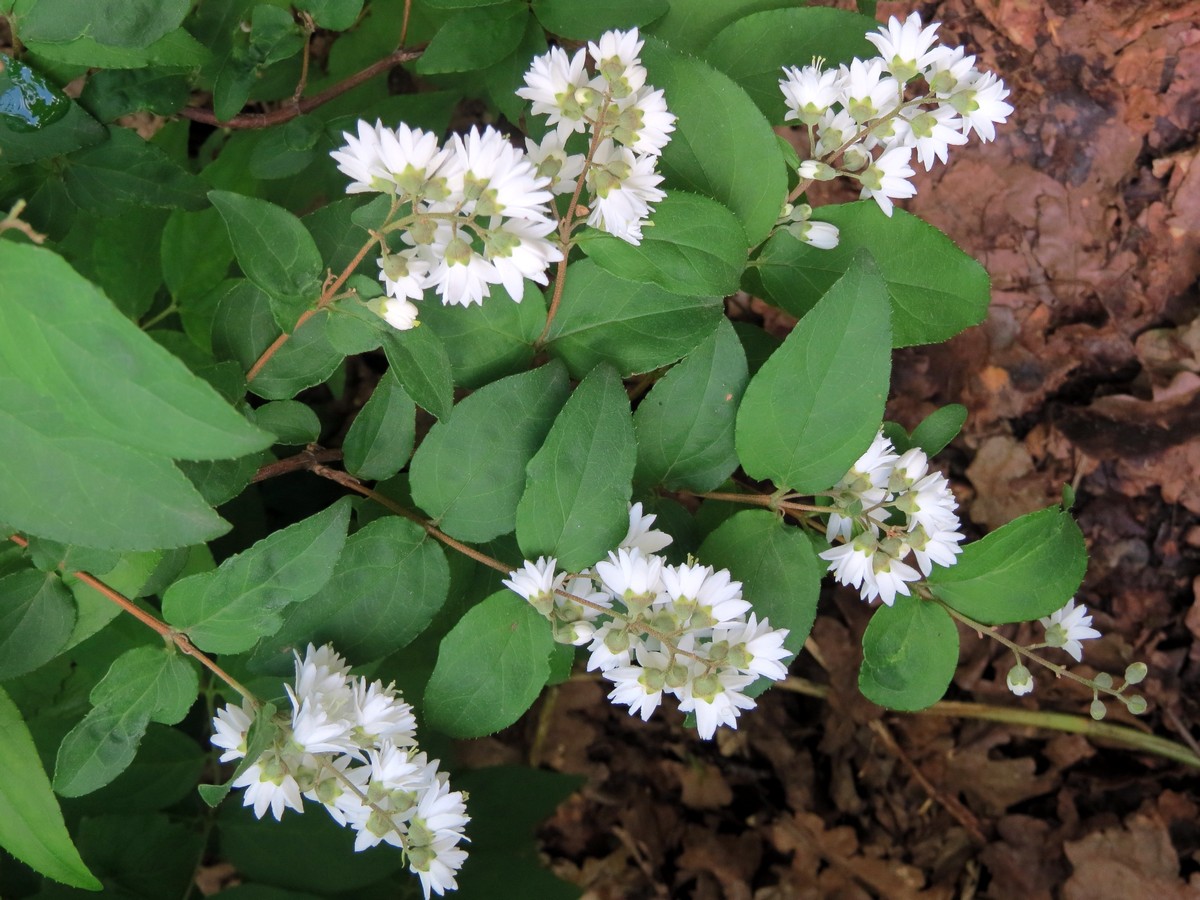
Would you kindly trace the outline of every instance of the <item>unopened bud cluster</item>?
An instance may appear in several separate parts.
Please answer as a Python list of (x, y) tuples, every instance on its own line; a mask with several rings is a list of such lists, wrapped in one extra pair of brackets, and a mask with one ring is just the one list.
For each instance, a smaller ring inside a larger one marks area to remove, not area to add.
[[(361, 851), (384, 842), (403, 849), (411, 871), (420, 878), (425, 897), (458, 887), (454, 876), (468, 855), (458, 847), (468, 820), (463, 793), (449, 789), (447, 775), (417, 747), (414, 712), (393, 687), (350, 676), (348, 663), (328, 645), (317, 648), (310, 644), (303, 659), (296, 655), (294, 685), (285, 685), (292, 712), (280, 716), (274, 741), (232, 782), (232, 787), (245, 789), (244, 802), (260, 819), (269, 810), (278, 821), (286, 808), (303, 813), (302, 797), (322, 805), (335, 821), (356, 831), (355, 851)], [(222, 749), (221, 763), (245, 758), (252, 713), (246, 706), (227, 705), (216, 712), (212, 745)]]
[(540, 558), (511, 573), (505, 584), (550, 618), (557, 640), (589, 647), (588, 671), (597, 670), (614, 685), (607, 697), (647, 721), (666, 695), (675, 696), (681, 711), (694, 713), (699, 734), (708, 740), (720, 724), (735, 728), (741, 710), (755, 708), (756, 702), (744, 692), (760, 676), (779, 681), (787, 675), (784, 661), (791, 655), (783, 645), (789, 630), (772, 628), (767, 618), (760, 622), (729, 572), (692, 562), (674, 567), (656, 552), (671, 543), (669, 535), (651, 528), (655, 516), (642, 514), (641, 503), (631, 506), (629, 531), (619, 547), (589, 570), (573, 576), (557, 571), (554, 558)]
[[(532, 102), (532, 115), (543, 116), (554, 129), (540, 142), (526, 141), (531, 158), (556, 194), (573, 194), (579, 174), (584, 173), (587, 195), (583, 199), (590, 210), (586, 223), (637, 245), (653, 205), (666, 196), (658, 186), (664, 180), (656, 172), (657, 161), (674, 130), (675, 116), (668, 111), (662, 91), (646, 84), (647, 74), (638, 55), (643, 45), (637, 30), (608, 32), (571, 56), (559, 46), (534, 59), (517, 96)], [(588, 141), (571, 153), (572, 135), (583, 134)], [(594, 74), (587, 70), (590, 61)]]
[(829, 180), (843, 175), (860, 183), (862, 198), (874, 198), (884, 213), (892, 215), (893, 200), (911, 197), (917, 192), (909, 180), (915, 174), (911, 164), (913, 154), (928, 171), (937, 159), (945, 164), (949, 146), (965, 144), (973, 132), (986, 142), (994, 139), (996, 123), (1002, 123), (1013, 110), (1006, 101), (1008, 90), (993, 73), (980, 71), (963, 48), (936, 45), (937, 22), (923, 28), (919, 14), (913, 12), (903, 24), (893, 16), (885, 26), (865, 37), (879, 50), (879, 56), (828, 69), (820, 58), (803, 67), (785, 67), (780, 86), (789, 110), (785, 118), (808, 128), (811, 157), (800, 164), (799, 177), (808, 180)]
[[(933, 565), (952, 566), (956, 561), (964, 535), (958, 531), (957, 503), (943, 474), (929, 470), (927, 455), (917, 447), (898, 455), (891, 441), (880, 432), (846, 475), (831, 490), (832, 504), (826, 525), (826, 540), (844, 542), (818, 555), (827, 561), (838, 582), (859, 589), (862, 600), (880, 599), (890, 607), (898, 594), (910, 595), (908, 584), (930, 574)], [(905, 561), (912, 556), (917, 568)]]

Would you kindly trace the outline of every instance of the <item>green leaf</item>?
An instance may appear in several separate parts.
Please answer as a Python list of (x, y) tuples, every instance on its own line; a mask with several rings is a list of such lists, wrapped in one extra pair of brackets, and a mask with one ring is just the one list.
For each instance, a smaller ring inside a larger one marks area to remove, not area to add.
[(824, 58), (826, 66), (833, 68), (856, 57), (865, 59), (877, 56), (878, 52), (863, 35), (876, 29), (878, 24), (873, 19), (843, 10), (815, 7), (759, 11), (732, 22), (720, 31), (704, 51), (703, 57), (743, 87), (773, 125), (783, 125), (787, 109), (779, 84), (784, 66), (806, 66), (816, 57)]
[(789, 6), (795, 0), (726, 0), (717, 4), (709, 0), (670, 0), (670, 9), (665, 16), (654, 23), (647, 31), (679, 52), (698, 55), (725, 26), (759, 10)]
[(32, 131), (44, 128), (63, 118), (69, 111), (72, 105), (70, 100), (57, 86), (23, 62), (5, 54), (0, 54), (0, 121), (7, 127), (22, 131)]
[(36, 871), (61, 883), (88, 890), (101, 890), (102, 886), (84, 864), (72, 843), (31, 735), (17, 708), (4, 690), (0, 687), (0, 770), (5, 773), (0, 782), (0, 846)]
[(868, 258), (850, 270), (794, 329), (748, 385), (737, 416), (736, 442), (739, 459), (749, 477), (807, 493), (828, 489), (845, 473), (877, 434), (888, 390), (891, 347), (886, 293), (881, 279)]
[(109, 125), (109, 140), (73, 153), (69, 158), (64, 175), (66, 189), (72, 200), (87, 212), (106, 217), (122, 215), (126, 204), (165, 208), (200, 209), (205, 206), (203, 182), (182, 168), (156, 145), (143, 141), (134, 131)]
[(932, 412), (915, 428), (910, 437), (913, 445), (921, 448), (928, 456), (933, 457), (948, 445), (959, 433), (967, 417), (967, 408), (959, 404), (949, 404)]
[(636, 450), (628, 398), (621, 380), (609, 366), (600, 366), (583, 379), (561, 410), (543, 444), (526, 468), (526, 485), (516, 513), (516, 535), (523, 555), (530, 559), (540, 556), (556, 556), (560, 568), (576, 572), (598, 561), (621, 540), (628, 528), (628, 509)]
[(546, 30), (561, 37), (583, 40), (597, 40), (603, 32), (613, 29), (628, 29), (635, 26), (643, 26), (661, 17), (669, 8), (668, 0), (607, 0), (603, 3), (596, 3), (589, 0), (534, 0), (532, 7), (533, 13)]
[(292, 400), (280, 400), (267, 403), (253, 411), (256, 426), (275, 435), (277, 443), (288, 445), (303, 445), (317, 441), (321, 430), (321, 424), (315, 412), (308, 405)]
[(775, 135), (765, 117), (736, 83), (704, 62), (676, 53), (654, 39), (648, 39), (641, 56), (650, 74), (649, 81), (664, 91), (667, 106), (678, 117), (672, 139), (663, 152), (661, 170), (666, 176), (666, 186), (686, 189), (707, 195), (728, 207), (741, 220), (749, 245), (756, 245), (766, 238), (780, 214), (788, 186), (786, 166)]
[[(105, 140), (107, 130), (73, 101), (64, 116), (32, 130), (20, 120), (0, 115), (0, 153), (6, 166), (17, 166), (69, 153)], [(29, 197), (29, 205), (24, 218), (36, 227), (49, 233), (52, 238), (66, 230), (60, 220), (69, 220), (78, 207), (67, 197), (59, 177), (44, 177), (38, 190)], [(43, 216), (54, 221), (38, 221), (40, 209)]]
[(1062, 607), (1073, 597), (1081, 582), (1087, 566), (1087, 554), (1083, 535), (1071, 515), (1057, 505), (1025, 515), (1005, 525), (978, 541), (965, 546), (955, 565), (947, 568), (935, 567), (928, 581), (935, 595), (960, 612), (984, 624), (990, 625), (1029, 621), (1049, 615)]
[(143, 110), (159, 115), (172, 115), (186, 104), (190, 93), (187, 77), (178, 71), (166, 71), (155, 67), (141, 70), (106, 70), (97, 72), (89, 77), (80, 98), (80, 103), (101, 121), (111, 122), (122, 116)]
[(57, 249), (79, 273), (99, 286), (122, 313), (135, 321), (150, 309), (163, 282), (158, 245), (167, 216), (166, 210), (143, 208), (131, 209), (123, 219), (121, 228), (113, 228), (106, 220), (91, 216), (78, 216), (71, 231)]
[(771, 238), (762, 252), (758, 271), (767, 301), (801, 318), (854, 263), (854, 257), (863, 250), (869, 251), (885, 281), (892, 306), (893, 342), (896, 347), (943, 341), (985, 318), (990, 295), (989, 275), (979, 263), (958, 248), (945, 234), (913, 215), (897, 209), (889, 219), (872, 200), (820, 207), (815, 218), (835, 224), (840, 230), (839, 246), (831, 250), (819, 250), (782, 232)]
[(124, 814), (152, 812), (173, 806), (192, 792), (209, 758), (193, 739), (178, 729), (151, 723), (144, 735), (133, 762), (121, 775), (104, 787), (84, 797), (73, 800), (68, 807), (69, 813), (81, 812), (87, 815), (100, 815), (118, 807)]
[(422, 330), (428, 330), (439, 338), (449, 358), (455, 384), (475, 388), (501, 377), (527, 369), (534, 357), (534, 343), (542, 331), (546, 318), (546, 306), (540, 291), (532, 282), (526, 281), (523, 302), (511, 302), (502, 288), (493, 289), (492, 298), (482, 305), (446, 306), (439, 303), (426, 303), (421, 311)]
[(640, 245), (636, 246), (594, 228), (580, 233), (579, 245), (589, 257), (601, 267), (622, 278), (641, 283), (653, 283), (670, 292), (685, 295), (730, 295), (738, 290), (747, 255), (747, 240), (737, 218), (719, 203), (706, 197), (673, 190), (656, 208)]
[(204, 852), (204, 840), (201, 832), (189, 821), (173, 821), (164, 814), (123, 815), (88, 816), (80, 822), (77, 841), (80, 851), (114, 896), (135, 897), (182, 897), (187, 893), (195, 872), (196, 862)]
[(447, 352), (438, 336), (431, 329), (418, 327), (401, 333), (390, 329), (383, 336), (383, 347), (391, 370), (410, 397), (420, 406), (440, 420), (444, 420), (450, 415), (453, 403), (453, 384)]
[(416, 524), (393, 515), (375, 520), (348, 538), (331, 577), (317, 596), (287, 610), (285, 625), (270, 645), (289, 648), (307, 641), (333, 643), (344, 656), (360, 663), (384, 657), (404, 647), (425, 630), (445, 602), (449, 585), (449, 570), (442, 548)]
[(75, 626), (76, 608), (70, 593), (56, 573), (24, 570), (0, 578), (0, 597), (4, 598), (0, 611), (0, 681), (32, 671), (52, 659), (65, 648)]
[[(209, 197), (225, 221), (236, 258), (243, 271), (249, 279), (273, 297), (296, 301), (300, 309), (314, 304), (320, 292), (322, 261), (315, 242), (299, 219), (283, 208), (269, 202), (231, 192), (214, 190), (209, 192)], [(293, 320), (282, 324), (289, 330), (296, 324)]]
[(190, 0), (91, 0), (87, 3), (79, 3), (74, 0), (37, 0), (20, 20), (22, 40), (56, 43), (67, 42), (86, 34), (102, 44), (135, 48), (145, 47), (179, 26), (190, 9)]
[(460, 401), (448, 418), (434, 425), (414, 455), (410, 467), (412, 499), (449, 534), (461, 540), (483, 542), (514, 530), (518, 506), (526, 484), (525, 469), (546, 436), (569, 391), (563, 366), (553, 363), (537, 369), (493, 382)]
[(701, 561), (717, 568), (728, 568), (735, 579), (743, 582), (743, 596), (752, 606), (760, 621), (768, 617), (773, 627), (790, 629), (784, 645), (794, 654), (799, 653), (813, 626), (824, 568), (816, 556), (811, 543), (800, 528), (785, 525), (778, 516), (768, 510), (742, 510), (726, 520), (705, 539), (697, 552)]
[(161, 243), (162, 272), (166, 285), (177, 304), (181, 306), (181, 317), (185, 329), (197, 344), (207, 349), (211, 347), (211, 318), (203, 323), (207, 328), (191, 327), (189, 314), (199, 301), (227, 278), (233, 257), (233, 250), (218, 211), (212, 208), (196, 212), (177, 210), (171, 213), (162, 232)]
[(362, 480), (384, 480), (396, 474), (408, 460), (412, 452), (415, 435), (415, 404), (389, 370), (381, 379), (367, 402), (355, 418), (344, 440), (343, 449), (346, 469)]
[(195, 666), (178, 652), (160, 647), (135, 647), (116, 659), (107, 673), (91, 692), (92, 710), (64, 738), (57, 755), (54, 782), (55, 792), (68, 797), (81, 796), (108, 784), (132, 762), (148, 723), (175, 724), (181, 720), (196, 699), (199, 682)]
[(554, 646), (548, 622), (527, 602), (506, 590), (492, 595), (470, 610), (442, 640), (436, 665), (424, 693), (425, 709), (430, 726), (454, 738), (473, 738), (493, 733), (515, 722), (537, 698), (549, 675), (549, 656)]
[[(0, 478), (0, 509), (11, 528), (67, 543), (121, 550), (146, 550), (184, 546), (209, 540), (227, 531), (229, 526), (209, 508), (184, 475), (169, 460), (99, 437), (89, 428), (57, 411), (64, 399), (33, 391), (20, 381), (0, 376), (0, 441), (9, 471), (20, 476)], [(0, 300), (0, 319), (6, 308)], [(64, 490), (66, 485), (78, 486), (77, 490)]]
[(211, 56), (210, 51), (183, 28), (178, 28), (144, 47), (134, 48), (109, 46), (100, 43), (90, 36), (84, 35), (65, 43), (53, 43), (33, 41), (28, 44), (28, 49), (39, 57), (62, 64), (109, 69), (135, 69), (154, 66), (195, 68), (205, 64)]
[(282, 622), (281, 610), (288, 605), (306, 600), (318, 592), (328, 580), (345, 543), (349, 516), (349, 501), (344, 499), (318, 514), (277, 531), (240, 553), (225, 560), (216, 571), (194, 575), (172, 584), (162, 599), (163, 616), (169, 624), (186, 632), (199, 649), (213, 653), (237, 653), (251, 648), (259, 638), (276, 633)]
[(658, 381), (638, 406), (634, 418), (637, 434), (637, 482), (651, 486), (661, 485), (671, 490), (711, 491), (724, 482), (739, 465), (734, 443), (734, 427), (737, 410), (748, 380), (746, 357), (731, 325), (723, 319), (713, 334)]
[(859, 676), (859, 686), (865, 698), (890, 709), (909, 711), (927, 708), (942, 698), (958, 664), (959, 648), (958, 634), (953, 621), (943, 608), (932, 602), (900, 595), (893, 606), (880, 606), (871, 618), (863, 638), (863, 660)]
[(723, 316), (723, 304), (720, 297), (683, 297), (649, 284), (639, 284), (619, 278), (588, 260), (580, 260), (569, 267), (559, 311), (550, 328), (547, 349), (566, 362), (573, 376), (580, 377), (601, 363), (613, 365), (623, 377), (643, 373), (676, 361), (694, 349), (711, 334)]
[(210, 387), (112, 307), (111, 302), (56, 255), (39, 247), (0, 242), (0, 341), (0, 377), (17, 377), (32, 389), (55, 398), (53, 408), (78, 424), (72, 430), (77, 436), (92, 435), (164, 456), (189, 459), (236, 457), (265, 447), (271, 439), (248, 423)]
[(422, 75), (471, 71), (486, 68), (500, 61), (516, 48), (525, 32), (527, 9), (524, 3), (510, 2), (501, 5), (464, 9), (450, 17), (433, 37), (421, 58), (414, 64), (415, 71)]
[(363, 0), (299, 0), (296, 5), (297, 8), (308, 12), (319, 27), (333, 31), (345, 31), (355, 24), (363, 7)]

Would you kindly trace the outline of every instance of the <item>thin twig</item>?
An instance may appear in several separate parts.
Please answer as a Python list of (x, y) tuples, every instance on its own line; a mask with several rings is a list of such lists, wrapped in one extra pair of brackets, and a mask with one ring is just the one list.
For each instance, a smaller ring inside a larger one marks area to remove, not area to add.
[(256, 483), (296, 471), (303, 471), (310, 470), (314, 464), (339, 461), (343, 456), (343, 450), (322, 448), (315, 444), (311, 444), (298, 454), (262, 466), (251, 479), (251, 483)]
[(418, 59), (425, 50), (421, 48), (402, 48), (315, 95), (292, 103), (267, 113), (256, 114), (250, 113), (240, 114), (226, 121), (219, 120), (211, 110), (197, 107), (184, 107), (178, 114), (188, 119), (217, 127), (233, 129), (261, 129), (284, 123), (321, 106), (396, 65)]

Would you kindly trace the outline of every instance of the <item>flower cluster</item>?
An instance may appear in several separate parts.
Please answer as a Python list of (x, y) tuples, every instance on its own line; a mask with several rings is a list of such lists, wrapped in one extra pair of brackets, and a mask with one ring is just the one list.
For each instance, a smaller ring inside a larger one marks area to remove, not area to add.
[[(1098, 638), (1102, 634), (1092, 626), (1092, 618), (1085, 605), (1075, 606), (1075, 599), (1070, 599), (1064, 607), (1048, 616), (1040, 618), (1039, 622), (1043, 628), (1045, 637), (1042, 643), (1033, 645), (1032, 650), (1045, 647), (1062, 649), (1078, 662), (1082, 661), (1082, 641)], [(1034, 690), (1034, 681), (1029, 669), (1019, 662), (1009, 670), (1006, 680), (1009, 690), (1017, 696), (1028, 694)], [(1137, 682), (1127, 676), (1131, 684)]]
[[(953, 566), (965, 535), (958, 532), (957, 503), (943, 474), (929, 471), (927, 455), (917, 447), (899, 455), (881, 431), (847, 474), (831, 489), (832, 501), (826, 528), (826, 540), (840, 539), (844, 542), (820, 554), (840, 583), (858, 588), (864, 600), (882, 599), (890, 607), (897, 593), (909, 595), (908, 584), (931, 572), (933, 564)], [(911, 553), (919, 570), (904, 561)]]
[(619, 547), (591, 569), (575, 575), (557, 571), (555, 558), (541, 558), (512, 573), (504, 583), (550, 619), (558, 640), (589, 647), (588, 670), (597, 670), (614, 685), (608, 697), (647, 721), (667, 693), (675, 697), (681, 710), (694, 713), (700, 736), (710, 739), (719, 724), (735, 728), (741, 710), (754, 708), (756, 702), (744, 692), (760, 676), (779, 681), (787, 674), (783, 660), (791, 655), (783, 645), (789, 630), (772, 628), (767, 618), (760, 622), (727, 569), (717, 570), (694, 562), (673, 566), (655, 552), (672, 542), (669, 536), (652, 528), (654, 515), (643, 515), (641, 503), (631, 506), (629, 531)]
[[(343, 134), (348, 144), (331, 154), (351, 181), (347, 193), (378, 192), (394, 198), (393, 217), (380, 231), (380, 277), (388, 294), (376, 309), (393, 327), (403, 330), (414, 327), (419, 311), (414, 303), (432, 288), (445, 304), (470, 305), (490, 296), (490, 285), (502, 285), (512, 299), (521, 301), (526, 277), (545, 286), (549, 264), (562, 260), (562, 251), (546, 237), (557, 228), (548, 205), (552, 198), (547, 177), (538, 173), (529, 158), (492, 127), (453, 136), (444, 148), (433, 134), (400, 124), (395, 130), (360, 120), (357, 135)], [(398, 231), (400, 241), (389, 243), (386, 236)]]
[[(274, 741), (231, 784), (245, 790), (244, 802), (260, 819), (269, 809), (277, 821), (287, 808), (303, 813), (302, 797), (321, 804), (336, 821), (356, 831), (356, 852), (385, 842), (403, 849), (411, 871), (420, 878), (425, 897), (458, 887), (454, 876), (467, 857), (458, 846), (468, 821), (462, 792), (450, 791), (447, 776), (417, 748), (413, 711), (392, 686), (351, 677), (348, 664), (328, 645), (317, 648), (310, 644), (303, 659), (296, 655), (295, 684), (286, 686), (292, 712), (281, 716)], [(222, 749), (221, 763), (244, 758), (253, 711), (244, 705), (222, 707), (214, 717), (213, 745)]]
[(917, 190), (908, 180), (915, 174), (911, 165), (913, 154), (928, 171), (937, 159), (945, 163), (949, 146), (965, 144), (973, 132), (986, 142), (995, 138), (995, 124), (1005, 122), (1013, 108), (1005, 101), (1009, 93), (1000, 78), (974, 68), (975, 57), (966, 55), (964, 48), (936, 45), (937, 22), (923, 28), (919, 14), (913, 13), (902, 23), (894, 17), (876, 33), (866, 35), (879, 51), (879, 56), (830, 69), (819, 59), (804, 67), (785, 67), (780, 86), (789, 110), (785, 118), (807, 127), (811, 157), (800, 164), (799, 174), (802, 179), (828, 180), (842, 175), (860, 182), (862, 198), (874, 198), (884, 213), (891, 215), (894, 199), (910, 198)]
[[(640, 243), (642, 228), (654, 204), (666, 196), (658, 186), (663, 179), (654, 169), (674, 127), (675, 117), (668, 111), (662, 91), (646, 84), (647, 73), (638, 56), (643, 44), (636, 28), (625, 32), (613, 30), (571, 55), (558, 46), (535, 58), (517, 95), (532, 102), (532, 115), (544, 115), (553, 128), (541, 142), (527, 141), (529, 155), (555, 194), (574, 193), (581, 173), (588, 189), (589, 224), (634, 244)], [(587, 153), (569, 153), (566, 147), (572, 136), (583, 132), (589, 140)], [(586, 69), (590, 58), (595, 74)]]

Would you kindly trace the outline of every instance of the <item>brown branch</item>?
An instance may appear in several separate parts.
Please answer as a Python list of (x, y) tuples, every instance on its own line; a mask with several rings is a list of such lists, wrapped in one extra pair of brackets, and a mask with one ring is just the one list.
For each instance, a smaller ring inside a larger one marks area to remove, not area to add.
[(213, 126), (234, 129), (261, 129), (284, 123), (323, 105), (396, 65), (418, 59), (425, 50), (421, 48), (401, 48), (382, 59), (311, 97), (292, 101), (280, 108), (267, 113), (246, 113), (237, 115), (226, 121), (219, 120), (211, 110), (197, 107), (185, 107), (178, 112), (182, 117)]
[(314, 464), (330, 462), (335, 462), (342, 459), (343, 453), (341, 449), (330, 449), (322, 448), (315, 444), (310, 444), (301, 452), (297, 454), (260, 467), (252, 478), (250, 483), (255, 483), (284, 475), (296, 471), (310, 470)]

